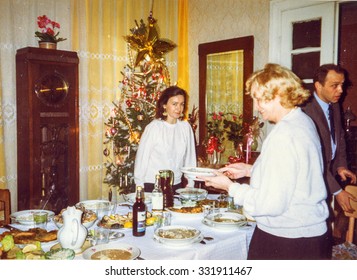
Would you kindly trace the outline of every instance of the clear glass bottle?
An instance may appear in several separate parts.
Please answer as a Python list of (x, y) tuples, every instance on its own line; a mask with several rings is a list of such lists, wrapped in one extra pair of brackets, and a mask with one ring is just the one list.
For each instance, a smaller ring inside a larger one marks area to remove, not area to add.
[(156, 175), (156, 178), (154, 188), (152, 192), (152, 213), (154, 214), (159, 213), (163, 211), (163, 193), (160, 182), (160, 175)]
[(133, 206), (133, 236), (144, 236), (146, 232), (146, 205), (144, 202), (145, 195), (143, 187), (139, 186), (137, 186), (136, 193), (136, 200)]

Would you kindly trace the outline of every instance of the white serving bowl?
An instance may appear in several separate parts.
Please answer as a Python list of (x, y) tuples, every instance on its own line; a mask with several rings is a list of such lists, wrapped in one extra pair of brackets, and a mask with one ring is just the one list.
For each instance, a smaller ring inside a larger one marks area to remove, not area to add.
[(198, 230), (192, 227), (186, 226), (165, 226), (155, 230), (154, 234), (154, 238), (161, 243), (167, 244), (168, 245), (179, 246), (186, 245), (194, 243), (201, 234), (202, 233)]
[(180, 188), (176, 190), (176, 192), (182, 200), (195, 201), (202, 200), (206, 198), (208, 194), (208, 191), (204, 189), (194, 188), (187, 187), (185, 188)]
[(247, 225), (247, 221), (246, 217), (242, 215), (237, 213), (226, 212), (224, 213), (214, 213), (207, 215), (204, 219), (203, 223), (211, 227), (217, 228), (220, 229), (233, 229), (246, 226)]

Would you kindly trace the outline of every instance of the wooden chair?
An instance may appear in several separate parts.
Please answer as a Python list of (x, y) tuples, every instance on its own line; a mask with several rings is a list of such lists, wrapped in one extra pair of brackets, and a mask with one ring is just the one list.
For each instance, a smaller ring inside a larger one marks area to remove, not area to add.
[(7, 189), (0, 189), (0, 225), (10, 224), (11, 218), (10, 220), (11, 206), (10, 191)]
[[(355, 210), (353, 213), (349, 213), (345, 212), (343, 213), (348, 217), (349, 217), (348, 229), (346, 235), (346, 241), (351, 242), (352, 244), (353, 240), (354, 232), (355, 220), (357, 217), (357, 202), (350, 200), (352, 208)], [(347, 186), (346, 186), (345, 190), (350, 193), (357, 198), (357, 186), (349, 185)]]

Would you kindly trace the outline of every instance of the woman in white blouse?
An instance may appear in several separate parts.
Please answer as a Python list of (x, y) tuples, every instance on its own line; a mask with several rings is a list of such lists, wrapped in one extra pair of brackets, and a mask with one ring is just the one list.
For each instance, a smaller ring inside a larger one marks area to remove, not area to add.
[(151, 192), (155, 182), (155, 177), (159, 172), (159, 170), (173, 170), (174, 176), (173, 191), (182, 187), (181, 181), (182, 173), (180, 169), (185, 166), (196, 166), (196, 156), (194, 135), (193, 130), (189, 123), (183, 120), (184, 114), (187, 110), (187, 95), (186, 91), (176, 86), (171, 86), (163, 91), (157, 103), (156, 112), (156, 117), (145, 129), (140, 141), (135, 161), (134, 177), (136, 185), (144, 186), (146, 192)]

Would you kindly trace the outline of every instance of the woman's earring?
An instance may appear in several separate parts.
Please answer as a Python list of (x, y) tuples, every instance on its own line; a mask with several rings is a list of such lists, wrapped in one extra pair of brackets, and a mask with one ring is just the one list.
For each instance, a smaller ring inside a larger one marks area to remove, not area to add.
[(165, 107), (164, 110), (165, 111), (161, 114), (166, 117), (167, 116), (167, 112)]

